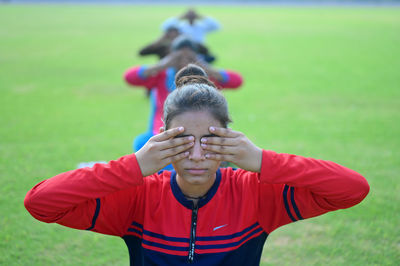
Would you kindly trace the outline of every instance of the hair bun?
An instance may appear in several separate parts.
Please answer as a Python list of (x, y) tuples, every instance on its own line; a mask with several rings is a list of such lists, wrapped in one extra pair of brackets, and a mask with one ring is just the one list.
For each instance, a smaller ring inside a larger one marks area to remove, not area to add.
[(188, 64), (187, 66), (178, 71), (178, 72), (175, 77), (175, 83), (177, 88), (179, 88), (189, 84), (205, 84), (210, 86), (216, 88), (215, 84), (213, 82), (209, 80), (207, 75), (205, 71), (201, 67), (194, 64)]

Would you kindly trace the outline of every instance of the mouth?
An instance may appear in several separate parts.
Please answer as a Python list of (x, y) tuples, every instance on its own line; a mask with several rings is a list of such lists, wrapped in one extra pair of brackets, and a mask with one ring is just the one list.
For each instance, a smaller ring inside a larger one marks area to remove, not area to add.
[(192, 175), (202, 175), (206, 173), (207, 173), (208, 169), (204, 168), (186, 168), (185, 170)]

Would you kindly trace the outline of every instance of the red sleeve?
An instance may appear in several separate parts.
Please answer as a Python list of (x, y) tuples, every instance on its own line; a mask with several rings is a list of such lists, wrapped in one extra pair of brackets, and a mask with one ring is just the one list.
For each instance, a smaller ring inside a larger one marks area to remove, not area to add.
[(47, 223), (55, 222), (73, 228), (91, 230), (106, 234), (122, 236), (129, 225), (129, 218), (132, 214), (133, 208), (139, 199), (136, 194), (141, 193), (140, 189), (143, 182), (143, 178), (138, 164), (135, 155), (131, 154), (123, 157), (115, 161), (111, 161), (107, 164), (95, 164), (92, 168), (86, 167), (62, 173), (52, 178), (42, 181), (31, 189), (26, 196), (24, 202), (26, 208), (34, 218)]
[(221, 70), (220, 73), (223, 77), (223, 79), (222, 81), (218, 81), (213, 79), (212, 81), (216, 84), (219, 89), (225, 89), (229, 88), (231, 89), (235, 89), (241, 86), (243, 82), (243, 78), (242, 77), (239, 73), (227, 70)]
[(124, 78), (127, 83), (134, 86), (141, 86), (145, 87), (150, 90), (151, 89), (157, 85), (157, 80), (160, 78), (158, 77), (161, 72), (158, 74), (154, 76), (145, 77), (142, 73), (146, 70), (146, 66), (136, 66), (138, 67), (133, 67), (127, 70), (124, 75)]
[(329, 211), (340, 209), (348, 208), (357, 204), (363, 200), (367, 195), (369, 191), (369, 186), (365, 178), (356, 172), (352, 170), (329, 161), (320, 160), (287, 154), (278, 154), (272, 151), (264, 151), (263, 152), (262, 164), (260, 176), (259, 207), (260, 220), (265, 230), (269, 233), (280, 226), (295, 221), (320, 215)]

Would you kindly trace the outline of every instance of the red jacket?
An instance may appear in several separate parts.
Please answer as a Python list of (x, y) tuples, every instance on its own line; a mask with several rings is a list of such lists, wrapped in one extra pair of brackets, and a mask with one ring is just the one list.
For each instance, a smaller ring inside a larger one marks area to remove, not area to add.
[(176, 172), (165, 171), (143, 178), (134, 154), (128, 155), (107, 164), (97, 164), (91, 168), (83, 168), (63, 173), (39, 183), (28, 192), (24, 202), (27, 209), (36, 219), (46, 222), (55, 222), (72, 228), (89, 230), (122, 237), (128, 246), (132, 265), (179, 265), (190, 262), (196, 265), (259, 265), (262, 249), (267, 236), (277, 228), (288, 223), (320, 215), (329, 211), (350, 207), (362, 201), (369, 191), (369, 185), (363, 177), (354, 171), (332, 162), (286, 154), (281, 154), (263, 150), (261, 173), (255, 173), (240, 169), (222, 168), (217, 171), (216, 181), (205, 198), (199, 201), (198, 208), (193, 207), (191, 201), (186, 200), (176, 182)]

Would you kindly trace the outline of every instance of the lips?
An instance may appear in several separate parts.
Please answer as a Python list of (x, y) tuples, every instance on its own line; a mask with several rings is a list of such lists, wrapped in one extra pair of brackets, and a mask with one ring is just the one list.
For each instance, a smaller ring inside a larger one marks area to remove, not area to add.
[(209, 169), (203, 168), (186, 168), (185, 170), (191, 174), (194, 175), (202, 175), (208, 172), (206, 171)]

